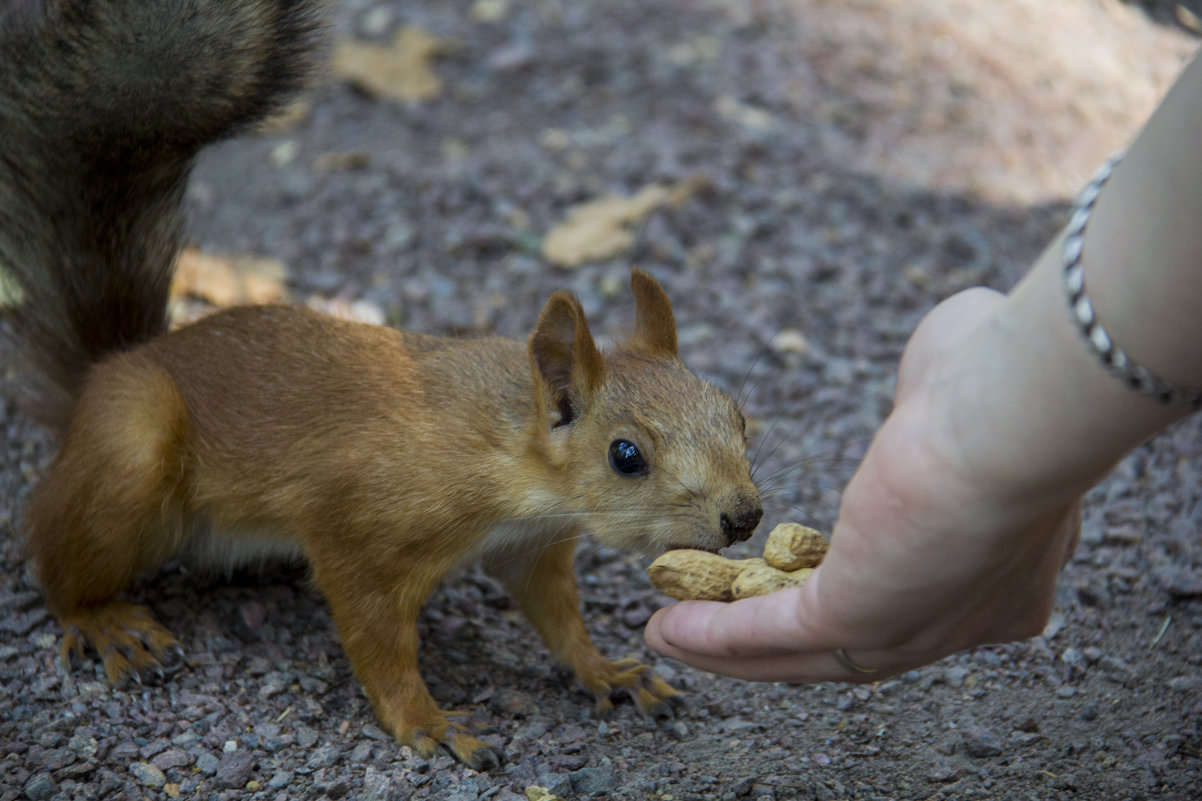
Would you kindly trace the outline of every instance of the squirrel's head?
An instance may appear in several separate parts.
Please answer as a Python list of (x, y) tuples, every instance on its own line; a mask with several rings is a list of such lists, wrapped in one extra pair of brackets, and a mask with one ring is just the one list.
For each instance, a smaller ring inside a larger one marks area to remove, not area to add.
[(634, 335), (604, 355), (595, 345), (579, 302), (570, 293), (555, 293), (545, 306), (528, 344), (536, 393), (536, 420), (549, 464), (563, 490), (562, 511), (578, 514), (595, 537), (604, 543), (649, 555), (682, 546), (714, 551), (750, 537), (762, 515), (761, 497), (750, 476), (743, 415), (731, 397), (691, 373), (677, 357), (676, 328), (670, 303), (659, 284), (646, 272), (634, 270), (630, 279), (636, 306)]

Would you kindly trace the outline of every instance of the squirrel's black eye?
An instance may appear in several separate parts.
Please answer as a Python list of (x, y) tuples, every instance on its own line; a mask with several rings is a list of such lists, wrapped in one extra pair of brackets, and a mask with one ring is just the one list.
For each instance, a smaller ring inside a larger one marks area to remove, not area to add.
[(621, 475), (633, 477), (645, 475), (649, 472), (649, 467), (638, 446), (629, 440), (617, 439), (612, 442), (609, 448), (609, 460), (612, 468)]

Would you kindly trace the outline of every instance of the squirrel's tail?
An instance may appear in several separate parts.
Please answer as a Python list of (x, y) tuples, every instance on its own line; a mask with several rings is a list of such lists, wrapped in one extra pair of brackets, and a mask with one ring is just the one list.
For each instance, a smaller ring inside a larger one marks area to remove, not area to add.
[[(41, 388), (70, 403), (88, 366), (109, 352), (141, 343), (165, 330), (169, 286), (181, 240), (181, 201), (191, 163), (200, 148), (264, 118), (300, 87), (313, 69), (319, 24), (313, 0), (17, 0), (0, 11), (0, 311), (25, 358), (41, 377)], [(50, 419), (61, 418), (62, 409), (41, 408)]]

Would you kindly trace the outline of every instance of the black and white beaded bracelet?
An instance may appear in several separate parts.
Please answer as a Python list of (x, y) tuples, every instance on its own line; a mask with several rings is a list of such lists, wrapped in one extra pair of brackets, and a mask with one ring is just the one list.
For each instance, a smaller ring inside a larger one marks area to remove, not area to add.
[(1084, 336), (1090, 350), (1097, 355), (1110, 373), (1123, 381), (1133, 390), (1153, 397), (1164, 403), (1186, 405), (1196, 411), (1202, 408), (1202, 390), (1177, 386), (1155, 375), (1145, 367), (1129, 359), (1125, 352), (1115, 344), (1097, 319), (1090, 301), (1086, 294), (1081, 263), (1085, 230), (1095, 203), (1105, 183), (1122, 157), (1121, 153), (1112, 158), (1101, 167), (1076, 199), (1066, 230), (1063, 279), (1074, 321)]

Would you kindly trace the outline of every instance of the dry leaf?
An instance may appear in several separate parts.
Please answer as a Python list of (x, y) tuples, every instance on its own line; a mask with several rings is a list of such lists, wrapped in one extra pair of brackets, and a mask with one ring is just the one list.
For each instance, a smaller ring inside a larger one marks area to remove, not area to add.
[(346, 321), (366, 323), (374, 325), (384, 325), (387, 320), (384, 310), (377, 304), (365, 299), (353, 301), (345, 298), (327, 298), (317, 295), (312, 295), (305, 301), (305, 305), (312, 309)]
[(810, 355), (811, 347), (806, 337), (798, 329), (786, 328), (778, 332), (769, 343), (769, 347), (778, 354), (793, 354), (801, 356)]
[(763, 133), (771, 130), (778, 124), (774, 116), (770, 113), (758, 107), (744, 103), (729, 95), (722, 95), (714, 103), (715, 110), (720, 117), (755, 133)]
[(334, 73), (367, 93), (379, 98), (408, 102), (425, 100), (438, 96), (443, 88), (442, 81), (432, 69), (431, 62), (440, 54), (449, 49), (450, 43), (415, 27), (405, 26), (398, 31), (391, 45), (384, 46), (348, 40), (341, 41), (335, 47), (332, 59), (332, 69)]
[(24, 302), (24, 293), (20, 285), (0, 266), (0, 309), (9, 308), (15, 308), (21, 306)]
[(268, 117), (256, 126), (257, 133), (266, 134), (277, 134), (291, 130), (308, 118), (311, 113), (313, 105), (312, 99), (308, 97), (299, 97)]
[[(287, 299), (285, 286), (286, 270), (284, 263), (276, 259), (246, 255), (219, 256), (203, 253), (195, 248), (186, 248), (180, 255), (171, 289), (172, 315), (173, 324), (179, 325), (196, 319), (212, 309), (242, 304), (259, 304), (277, 302)], [(198, 306), (187, 303), (187, 299), (197, 299), (204, 302)]]
[(371, 153), (362, 151), (351, 151), (349, 152), (329, 152), (318, 155), (313, 162), (314, 171), (343, 171), (362, 170), (371, 166)]
[(1175, 8), (1175, 14), (1178, 22), (1185, 28), (1195, 33), (1202, 34), (1202, 17), (1201, 17), (1182, 3), (1178, 3)]
[(631, 226), (662, 205), (679, 206), (703, 184), (704, 180), (687, 180), (670, 187), (658, 184), (649, 185), (632, 197), (612, 195), (577, 205), (569, 210), (565, 221), (548, 231), (542, 245), (542, 256), (557, 266), (572, 268), (586, 262), (610, 258), (629, 250), (633, 244)]
[(509, 11), (508, 3), (504, 0), (477, 0), (473, 4), (470, 11), (471, 18), (478, 23), (491, 23), (503, 19)]

